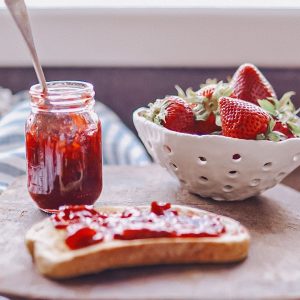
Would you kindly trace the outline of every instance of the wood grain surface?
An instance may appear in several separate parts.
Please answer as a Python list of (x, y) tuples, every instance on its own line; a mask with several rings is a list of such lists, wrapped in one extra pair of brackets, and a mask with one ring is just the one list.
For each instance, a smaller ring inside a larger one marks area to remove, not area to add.
[(185, 204), (232, 217), (238, 220), (248, 228), (251, 234), (252, 240), (249, 256), (244, 262), (235, 264), (217, 265), (156, 266), (109, 271), (77, 279), (61, 281), (48, 280), (37, 273), (24, 245), (24, 235), (31, 225), (47, 216), (35, 207), (26, 190), (25, 177), (19, 178), (0, 198), (0, 294), (19, 299), (116, 299), (120, 300), (151, 299), (271, 299), (300, 299), (300, 185), (299, 170), (290, 175), (284, 182), (259, 196), (241, 202), (221, 203), (206, 199), (202, 199), (181, 189), (173, 179), (159, 166), (154, 165), (147, 167), (105, 167), (104, 172), (105, 183), (103, 192), (96, 205), (132, 205), (149, 204), (151, 200), (168, 201), (179, 204)]

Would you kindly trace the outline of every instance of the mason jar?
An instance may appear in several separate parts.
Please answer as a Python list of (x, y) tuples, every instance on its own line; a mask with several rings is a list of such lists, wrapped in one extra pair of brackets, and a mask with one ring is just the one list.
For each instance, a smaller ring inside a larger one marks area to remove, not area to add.
[(39, 84), (32, 86), (30, 90), (32, 112), (27, 120), (25, 129), (26, 139), (27, 172), (28, 178), (27, 185), (30, 196), (41, 210), (48, 212), (54, 212), (62, 205), (92, 205), (100, 195), (102, 188), (102, 158), (101, 135), (101, 124), (94, 110), (94, 92), (92, 84), (78, 81), (54, 81), (47, 83), (47, 91), (44, 92)]

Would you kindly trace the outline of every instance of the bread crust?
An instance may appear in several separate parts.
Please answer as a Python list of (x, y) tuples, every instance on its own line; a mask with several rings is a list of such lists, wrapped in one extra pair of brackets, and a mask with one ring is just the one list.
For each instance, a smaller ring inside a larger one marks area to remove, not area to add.
[[(250, 238), (248, 231), (238, 222), (230, 218), (226, 217), (220, 216), (226, 227), (227, 232), (220, 237), (182, 238), (157, 238), (130, 240), (129, 241), (119, 240), (114, 240), (101, 243), (75, 250), (69, 250), (64, 241), (65, 235), (65, 231), (55, 229), (52, 224), (49, 218), (35, 225), (27, 232), (25, 240), (28, 249), (33, 258), (39, 272), (46, 276), (58, 279), (69, 278), (92, 273), (96, 273), (108, 269), (146, 265), (169, 264), (202, 263), (226, 263), (239, 261), (245, 259), (248, 253)], [(184, 214), (190, 215), (213, 214), (202, 210), (176, 205), (172, 205), (172, 208)], [(120, 211), (124, 210), (124, 207), (102, 207), (100, 210), (107, 213)], [(149, 207), (144, 206), (140, 206), (139, 209), (149, 209)]]

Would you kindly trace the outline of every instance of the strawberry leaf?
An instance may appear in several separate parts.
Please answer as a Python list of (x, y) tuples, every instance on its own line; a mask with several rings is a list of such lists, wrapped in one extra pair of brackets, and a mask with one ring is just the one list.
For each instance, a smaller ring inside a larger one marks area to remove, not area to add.
[(201, 102), (201, 98), (200, 97), (197, 93), (193, 91), (191, 87), (190, 87), (184, 92), (182, 88), (180, 86), (176, 85), (175, 84), (176, 91), (177, 89), (178, 97), (179, 97), (186, 101), (188, 103), (199, 103)]
[(271, 132), (270, 132), (267, 137), (268, 139), (268, 140), (276, 142), (283, 140), (287, 139), (285, 138), (287, 137), (283, 134), (279, 132), (275, 131)]
[(256, 136), (256, 140), (265, 140), (266, 138), (265, 134), (259, 134)]
[(186, 95), (184, 91), (179, 85), (175, 85), (175, 90), (176, 88), (179, 97), (183, 99), (187, 98), (186, 97)]
[(289, 121), (287, 123), (288, 126), (291, 130), (293, 134), (299, 137), (300, 135), (300, 125)]
[(268, 125), (268, 131), (266, 132), (272, 132), (276, 124), (275, 120), (272, 118), (271, 118)]
[(276, 122), (272, 117), (269, 122), (268, 127), (266, 134), (262, 134), (258, 135), (256, 139), (261, 140), (268, 140), (276, 142), (281, 141), (287, 139), (287, 136), (281, 132), (277, 131), (273, 131), (275, 127), (276, 123)]
[(258, 102), (261, 108), (262, 108), (270, 114), (274, 116), (277, 116), (277, 113), (275, 107), (269, 100), (264, 99), (262, 100), (258, 100)]
[(169, 102), (165, 99), (157, 99), (154, 103), (150, 103), (148, 104), (149, 108), (144, 114), (143, 116), (150, 121), (154, 122), (155, 124), (160, 125), (163, 120), (164, 122), (167, 113), (166, 109), (169, 104)]
[(199, 121), (206, 121), (208, 118), (210, 114), (210, 112), (206, 111), (204, 111), (204, 112), (200, 114), (196, 114), (196, 120)]
[(217, 85), (214, 92), (212, 96), (214, 100), (218, 100), (219, 98), (223, 96), (228, 97), (232, 94), (233, 90), (227, 83), (223, 83), (223, 81), (220, 81)]
[(286, 92), (279, 101), (279, 105), (278, 110), (281, 111), (287, 111), (294, 112), (295, 110), (295, 108), (291, 100), (291, 97), (295, 95), (295, 92), (291, 91), (287, 92)]
[[(258, 100), (259, 105), (266, 111), (271, 115), (278, 121), (284, 125), (287, 125), (292, 134), (296, 136), (300, 137), (300, 119), (297, 115), (300, 109), (296, 110), (294, 104), (290, 98), (296, 94), (292, 91), (284, 93), (280, 100), (273, 98), (269, 98), (261, 100)], [(274, 128), (274, 122), (269, 124), (268, 132), (271, 133)], [(272, 135), (271, 135), (272, 140), (278, 139)], [(282, 137), (283, 136), (279, 137), (282, 139), (286, 138), (286, 136)]]
[(215, 121), (216, 125), (221, 127), (222, 125), (221, 118), (219, 114), (216, 114), (215, 117)]

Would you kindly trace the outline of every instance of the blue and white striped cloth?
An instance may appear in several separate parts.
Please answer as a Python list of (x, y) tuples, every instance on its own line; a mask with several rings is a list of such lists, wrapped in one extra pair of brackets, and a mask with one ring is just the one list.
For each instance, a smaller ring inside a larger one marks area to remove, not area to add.
[[(0, 194), (17, 176), (24, 175), (26, 168), (24, 139), (24, 127), (25, 121), (30, 112), (30, 106), (28, 98), (28, 93), (23, 92), (13, 96), (20, 98), (15, 102), (21, 102), (12, 111), (4, 116), (0, 121)], [(138, 139), (125, 125), (115, 113), (102, 103), (96, 101), (95, 110), (99, 115), (102, 125), (102, 136), (103, 158), (103, 163), (109, 165), (118, 165), (122, 164), (133, 165), (143, 165), (151, 162), (144, 148)]]

